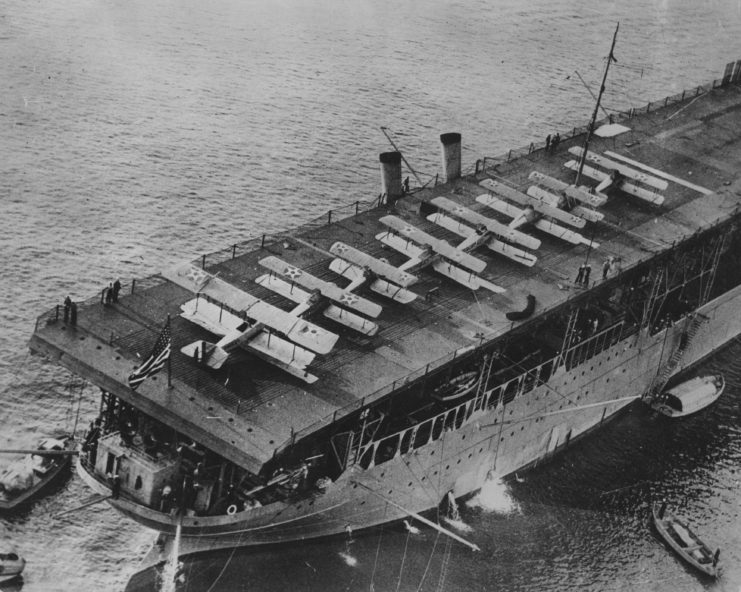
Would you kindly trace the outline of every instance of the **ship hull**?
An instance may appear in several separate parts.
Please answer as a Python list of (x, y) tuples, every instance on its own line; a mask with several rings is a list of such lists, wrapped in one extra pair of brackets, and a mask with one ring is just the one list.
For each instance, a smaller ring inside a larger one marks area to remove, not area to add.
[[(457, 429), (445, 431), (435, 440), (381, 464), (364, 469), (357, 465), (345, 471), (325, 492), (294, 503), (274, 503), (264, 507), (220, 516), (168, 516), (123, 499), (113, 499), (109, 502), (119, 511), (145, 526), (173, 536), (179, 523), (182, 530), (180, 555), (229, 547), (274, 544), (340, 534), (408, 517), (410, 512), (423, 512), (437, 507), (450, 491), (457, 498), (477, 491), (489, 479), (498, 479), (547, 459), (576, 439), (597, 428), (647, 391), (656, 375), (682, 337), (682, 321), (653, 335), (644, 330), (617, 343), (569, 370), (563, 365), (543, 384), (503, 405), (491, 409), (471, 410)], [(704, 320), (673, 374), (685, 371), (741, 333), (741, 318), (736, 314), (741, 306), (741, 289), (740, 285), (696, 310)], [(78, 463), (78, 470), (87, 484), (100, 493), (109, 494), (110, 490)], [(166, 546), (153, 549), (155, 556), (166, 554)]]

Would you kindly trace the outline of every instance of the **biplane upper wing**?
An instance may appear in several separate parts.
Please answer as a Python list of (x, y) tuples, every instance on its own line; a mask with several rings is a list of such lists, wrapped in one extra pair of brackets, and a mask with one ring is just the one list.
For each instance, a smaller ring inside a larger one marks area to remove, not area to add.
[(485, 262), (461, 250), (457, 249), (445, 241), (434, 237), (430, 235), (397, 217), (389, 215), (381, 218), (380, 221), (387, 226), (401, 235), (416, 243), (430, 248), (439, 255), (453, 262), (463, 266), (475, 272), (480, 273), (487, 267)]
[(448, 213), (460, 218), (475, 225), (482, 225), (490, 232), (508, 241), (533, 250), (537, 250), (540, 246), (541, 240), (509, 227), (457, 203), (449, 198), (443, 196), (439, 196), (431, 200), (432, 204)]
[(274, 256), (269, 256), (259, 261), (260, 265), (284, 277), (289, 281), (294, 282), (309, 290), (319, 290), (323, 296), (341, 305), (371, 317), (378, 317), (382, 311), (381, 306), (350, 291), (344, 290), (335, 284), (320, 279), (299, 268), (288, 263)]

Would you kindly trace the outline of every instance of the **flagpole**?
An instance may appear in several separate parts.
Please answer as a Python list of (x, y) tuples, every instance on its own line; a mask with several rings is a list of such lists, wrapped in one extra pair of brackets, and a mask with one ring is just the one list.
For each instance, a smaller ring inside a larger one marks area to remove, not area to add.
[(590, 140), (593, 133), (600, 106), (601, 99), (605, 90), (605, 86), (610, 64), (614, 59), (614, 50), (619, 27), (618, 21), (613, 37), (610, 52), (607, 58), (607, 61), (592, 118), (588, 126), (581, 157), (579, 163), (574, 186), (578, 187), (586, 160)]
[[(172, 388), (171, 375), (171, 361), (172, 355), (170, 354), (167, 359), (167, 363), (168, 383), (168, 388)], [(169, 329), (170, 325), (170, 315), (168, 312), (167, 317), (167, 326)]]

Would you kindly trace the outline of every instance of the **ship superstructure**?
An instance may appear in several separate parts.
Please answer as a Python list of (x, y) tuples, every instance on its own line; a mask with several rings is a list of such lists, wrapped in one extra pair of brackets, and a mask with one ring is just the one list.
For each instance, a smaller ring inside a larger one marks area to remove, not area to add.
[[(94, 299), (81, 305), (74, 324), (57, 308), (39, 318), (30, 346), (101, 388), (101, 413), (89, 435), (77, 468), (87, 483), (128, 516), (166, 534), (181, 528), (186, 548), (263, 544), (328, 535), (375, 525), (436, 507), (444, 498), (472, 493), (488, 479), (505, 476), (548, 457), (640, 397), (652, 398), (678, 373), (741, 333), (741, 280), (739, 232), (741, 128), (738, 63), (698, 101), (684, 93), (661, 106), (601, 122), (584, 163), (580, 133), (564, 139), (556, 150), (532, 149), (517, 158), (478, 161), (472, 174), (461, 176), (461, 135), (441, 135), (445, 183), (408, 192), (401, 181), (401, 154), (382, 153), (383, 198), (342, 219), (331, 217), (179, 265), (131, 286), (113, 304)], [(131, 388), (128, 379), (157, 340), (167, 316), (172, 343), (168, 367)], [(582, 168), (582, 185), (571, 185), (577, 168)]]

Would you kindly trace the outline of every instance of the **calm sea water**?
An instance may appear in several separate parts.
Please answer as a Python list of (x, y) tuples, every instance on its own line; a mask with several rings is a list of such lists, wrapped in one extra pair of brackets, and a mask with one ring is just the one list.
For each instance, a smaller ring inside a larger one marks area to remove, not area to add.
[[(304, 2), (297, 0), (132, 1), (108, 0), (5, 0), (0, 6), (0, 150), (3, 270), (0, 297), (0, 446), (29, 447), (41, 436), (72, 428), (79, 404), (83, 426), (96, 414), (97, 391), (26, 351), (35, 317), (69, 295), (87, 299), (114, 278), (146, 277), (170, 264), (320, 215), (338, 205), (375, 197), (379, 191), (377, 154), (390, 148), (378, 127), (386, 126), (424, 182), (439, 172), (439, 132), (462, 132), (464, 168), (486, 155), (496, 155), (586, 122), (594, 103), (576, 73), (597, 89), (615, 22), (622, 23), (604, 105), (624, 110), (720, 77), (726, 62), (741, 57), (741, 4), (737, 1), (552, 1)], [(738, 590), (741, 586), (740, 492), (741, 448), (741, 347), (731, 346), (705, 366), (725, 371), (730, 386), (718, 406), (685, 422), (665, 424), (638, 407), (559, 459), (488, 495), (491, 508), (467, 507), (462, 516), (483, 552), (474, 554), (426, 530), (414, 535), (392, 527), (363, 536), (262, 551), (225, 553), (186, 563), (181, 590), (503, 590), (562, 589)], [(153, 536), (102, 505), (61, 518), (55, 515), (78, 504), (90, 494), (74, 475), (24, 513), (0, 519), (0, 545), (14, 544), (28, 560), (24, 591), (122, 590)], [(726, 574), (715, 585), (704, 582), (678, 564), (648, 528), (648, 499), (663, 494), (722, 549)], [(131, 584), (146, 589), (147, 576)]]

